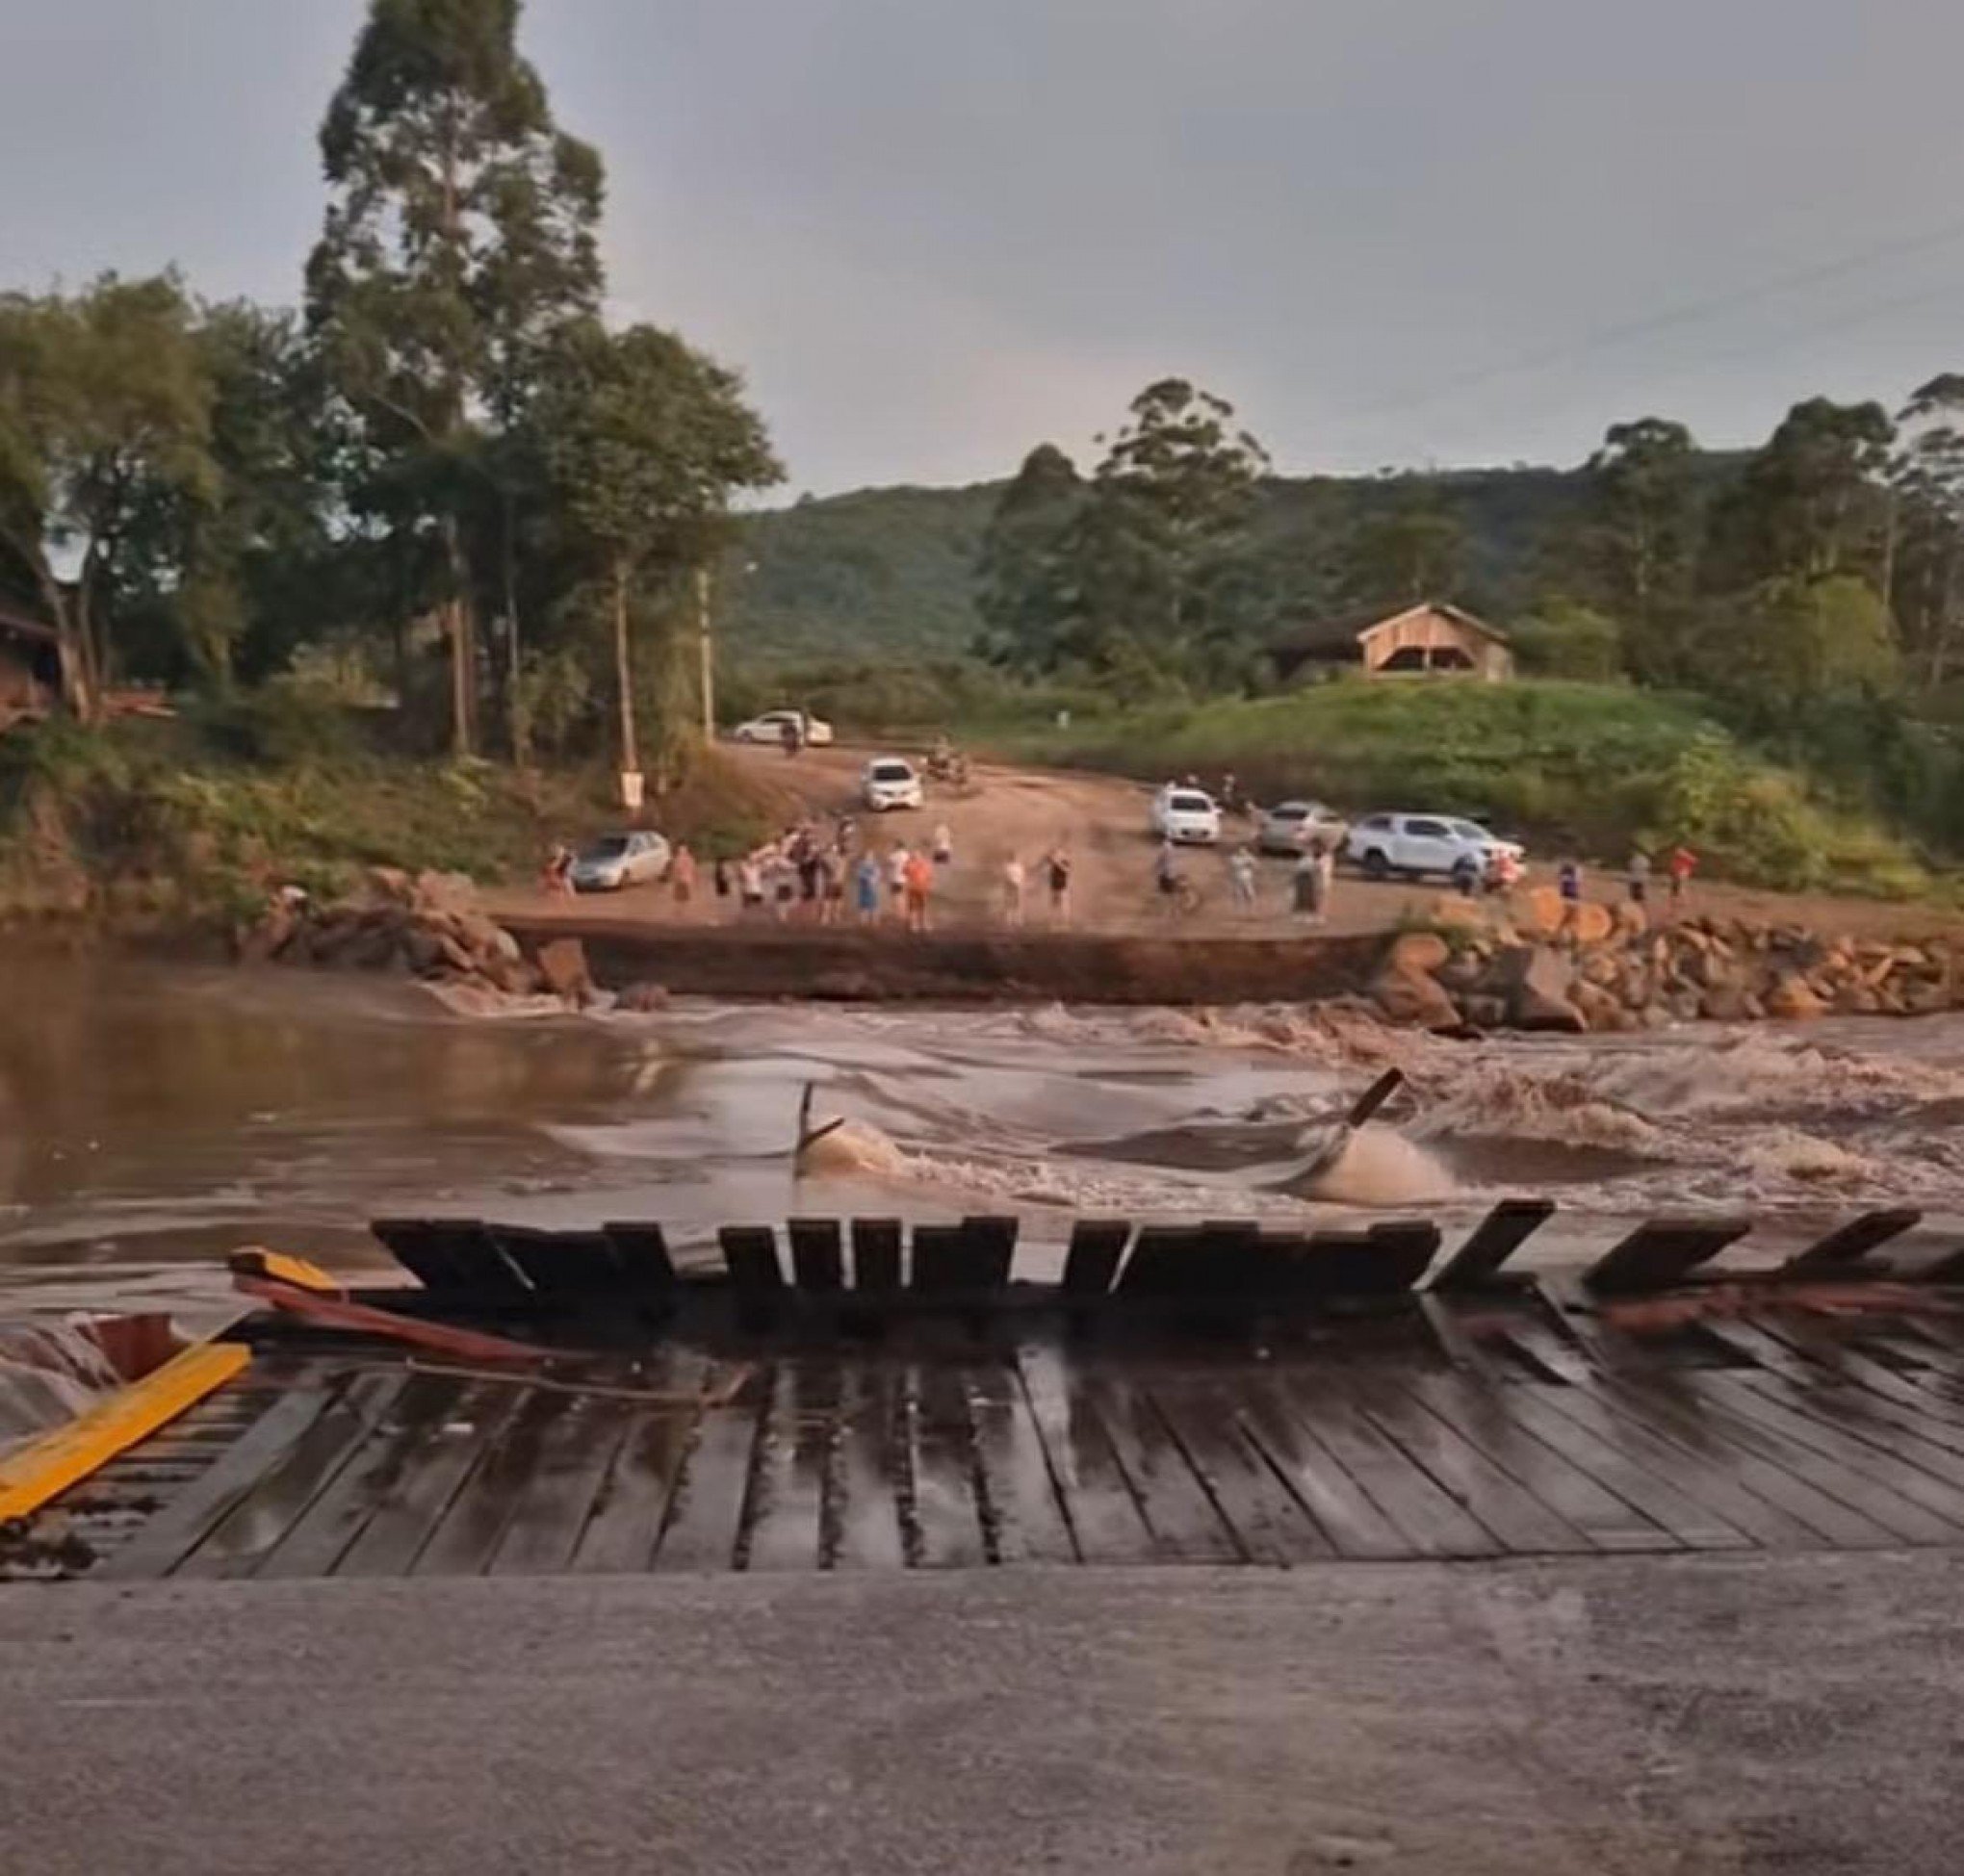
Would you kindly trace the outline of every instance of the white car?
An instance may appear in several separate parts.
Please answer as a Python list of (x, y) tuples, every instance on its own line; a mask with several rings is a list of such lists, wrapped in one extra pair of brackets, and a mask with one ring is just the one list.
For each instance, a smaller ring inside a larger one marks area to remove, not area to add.
[(834, 742), (835, 732), (831, 724), (809, 713), (788, 708), (771, 710), (736, 726), (731, 732), (733, 740), (744, 743), (782, 744), (788, 725), (798, 726), (803, 745), (811, 747), (828, 746)]
[(1300, 856), (1313, 840), (1321, 840), (1327, 853), (1342, 852), (1350, 831), (1347, 821), (1334, 810), (1317, 802), (1288, 800), (1263, 811), (1257, 828), (1256, 848), (1265, 855)]
[(1494, 856), (1505, 851), (1518, 861), (1525, 859), (1524, 849), (1516, 843), (1503, 840), (1479, 824), (1454, 816), (1380, 813), (1365, 817), (1353, 825), (1347, 845), (1348, 858), (1368, 877), (1382, 879), (1397, 874), (1452, 876), (1456, 868), (1469, 860), (1484, 877)]
[(1221, 810), (1211, 797), (1196, 787), (1168, 784), (1153, 796), (1150, 812), (1151, 832), (1177, 844), (1214, 844), (1220, 839)]
[(591, 842), (577, 855), (570, 871), (570, 882), (577, 892), (618, 891), (632, 885), (658, 882), (667, 874), (672, 855), (669, 841), (653, 831), (636, 831), (606, 835)]
[(923, 805), (923, 787), (919, 774), (908, 760), (894, 757), (881, 757), (867, 762), (862, 776), (862, 796), (867, 810), (876, 812), (909, 809), (919, 810)]

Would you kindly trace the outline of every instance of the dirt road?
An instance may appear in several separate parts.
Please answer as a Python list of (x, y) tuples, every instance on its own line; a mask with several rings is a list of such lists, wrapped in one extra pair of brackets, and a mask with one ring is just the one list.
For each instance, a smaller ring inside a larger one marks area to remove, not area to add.
[[(943, 822), (953, 837), (954, 863), (941, 873), (933, 904), (937, 927), (969, 927), (997, 921), (1002, 862), (1013, 853), (1022, 859), (1029, 874), (1029, 926), (1041, 930), (1047, 920), (1038, 863), (1053, 845), (1068, 848), (1072, 863), (1072, 922), (1076, 929), (1117, 934), (1289, 936), (1302, 931), (1288, 913), (1290, 861), (1261, 859), (1257, 905), (1249, 912), (1232, 905), (1227, 861), (1236, 845), (1253, 841), (1253, 820), (1230, 820), (1219, 850), (1190, 849), (1182, 863), (1202, 897), (1198, 912), (1170, 919), (1152, 880), (1157, 844), (1148, 828), (1150, 790), (1134, 783), (1097, 774), (977, 765), (968, 789), (957, 791), (929, 783), (925, 810), (870, 816), (860, 802), (858, 779), (870, 752), (862, 748), (809, 749), (793, 760), (773, 750), (732, 747), (730, 756), (797, 798), (816, 819), (850, 812), (878, 852), (896, 842), (925, 845)], [(1932, 908), (1759, 891), (1700, 882), (1693, 889), (1693, 909), (1721, 915), (1793, 921), (1825, 933), (1907, 937), (1956, 926), (1956, 916)], [(1376, 884), (1339, 873), (1326, 929), (1338, 934), (1384, 931), (1430, 909), (1448, 888), (1439, 881)], [(494, 909), (539, 917), (590, 916), (598, 908), (516, 889), (493, 895)], [(665, 888), (642, 887), (619, 895), (605, 906), (607, 916), (670, 921), (680, 915)], [(1621, 896), (1621, 880), (1600, 873), (1589, 880), (1589, 896), (1609, 902)], [(720, 912), (707, 892), (690, 912), (694, 922), (716, 918)], [(1545, 858), (1529, 867), (1530, 886), (1552, 879), (1553, 861)]]

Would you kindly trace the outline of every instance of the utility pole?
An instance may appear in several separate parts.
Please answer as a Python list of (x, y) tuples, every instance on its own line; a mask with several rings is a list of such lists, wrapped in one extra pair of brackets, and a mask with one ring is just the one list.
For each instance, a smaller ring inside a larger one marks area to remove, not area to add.
[(713, 655), (711, 630), (711, 578), (710, 569), (706, 561), (696, 568), (694, 577), (698, 618), (701, 701), (703, 732), (706, 744), (713, 744), (715, 737)]

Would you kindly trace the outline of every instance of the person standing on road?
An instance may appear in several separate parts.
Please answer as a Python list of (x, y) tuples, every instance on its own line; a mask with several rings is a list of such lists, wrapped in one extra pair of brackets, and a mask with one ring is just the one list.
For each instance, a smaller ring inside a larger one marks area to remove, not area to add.
[(904, 920), (908, 866), (913, 857), (904, 842), (895, 839), (888, 857), (887, 871), (891, 911), (894, 918)]
[(738, 862), (737, 873), (741, 915), (750, 918), (761, 916), (765, 903), (764, 879), (764, 855), (761, 852), (748, 855)]
[(906, 922), (909, 932), (925, 935), (929, 928), (929, 901), (934, 883), (935, 871), (933, 864), (925, 853), (913, 853), (907, 858), (904, 875)]
[(1233, 901), (1237, 909), (1250, 913), (1255, 909), (1257, 900), (1257, 868), (1255, 859), (1250, 848), (1244, 844), (1236, 849), (1228, 863)]
[(1176, 848), (1171, 837), (1163, 838), (1154, 865), (1154, 880), (1163, 914), (1170, 918), (1176, 915), (1178, 910), (1178, 896), (1181, 880)]
[(728, 917), (730, 910), (729, 902), (733, 895), (733, 884), (731, 864), (727, 857), (719, 855), (714, 861), (712, 879), (719, 916)]
[(1293, 880), (1293, 908), (1296, 918), (1307, 924), (1321, 925), (1324, 921), (1331, 879), (1330, 858), (1321, 838), (1311, 840), (1295, 866)]
[(1627, 867), (1626, 881), (1629, 899), (1632, 904), (1641, 908), (1646, 904), (1651, 867), (1650, 857), (1641, 848), (1635, 848), (1632, 853)]
[(860, 858), (855, 873), (855, 908), (859, 923), (864, 927), (870, 927), (878, 921), (881, 870), (879, 860), (870, 850)]
[(1697, 865), (1697, 856), (1682, 842), (1672, 849), (1667, 863), (1669, 903), (1674, 915), (1682, 910), (1691, 879)]
[(954, 854), (953, 835), (948, 825), (944, 822), (936, 825), (932, 836), (932, 848), (934, 863), (939, 867), (946, 867), (952, 864)]
[(1024, 918), (1025, 868), (1021, 857), (1012, 852), (1004, 861), (1001, 869), (1002, 915), (1005, 927), (1012, 930), (1021, 930)]
[(685, 842), (677, 846), (670, 864), (669, 881), (677, 913), (685, 918), (689, 916), (697, 879), (697, 863), (689, 847)]
[(1068, 849), (1060, 842), (1051, 849), (1045, 861), (1049, 898), (1050, 922), (1055, 928), (1067, 928), (1071, 919), (1072, 861)]

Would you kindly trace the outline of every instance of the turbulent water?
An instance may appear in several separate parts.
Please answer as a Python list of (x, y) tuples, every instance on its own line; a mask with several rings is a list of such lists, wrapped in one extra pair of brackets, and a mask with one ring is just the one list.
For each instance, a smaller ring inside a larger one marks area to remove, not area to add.
[[(465, 1213), (544, 1223), (657, 1216), (684, 1248), (707, 1247), (717, 1223), (813, 1212), (943, 1217), (986, 1208), (1054, 1221), (1067, 1209), (1309, 1221), (1353, 1207), (1414, 1205), (1467, 1218), (1505, 1192), (1547, 1190), (1602, 1223), (1654, 1209), (1751, 1209), (1796, 1227), (1874, 1201), (1916, 1202), (1939, 1218), (1964, 1217), (1964, 1025), (1955, 1018), (1730, 1031), (1708, 1027), (1640, 1039), (1446, 1042), (1385, 1031), (1354, 1015), (1255, 1009), (1212, 1013), (1004, 1009), (976, 1013), (685, 1004), (663, 1015), (497, 1021), (457, 1015), (394, 982), (42, 959), (13, 964), (0, 1023), (0, 1316), (88, 1305), (167, 1304), (191, 1318), (223, 1303), (214, 1256), (243, 1242), (273, 1243), (353, 1272), (377, 1264), (362, 1223), (375, 1214)], [(1295, 1180), (1303, 1148), (1386, 1063), (1405, 1068), (1408, 1088), (1313, 1188)], [(807, 1083), (816, 1119), (846, 1119), (798, 1169), (789, 1152)]]

